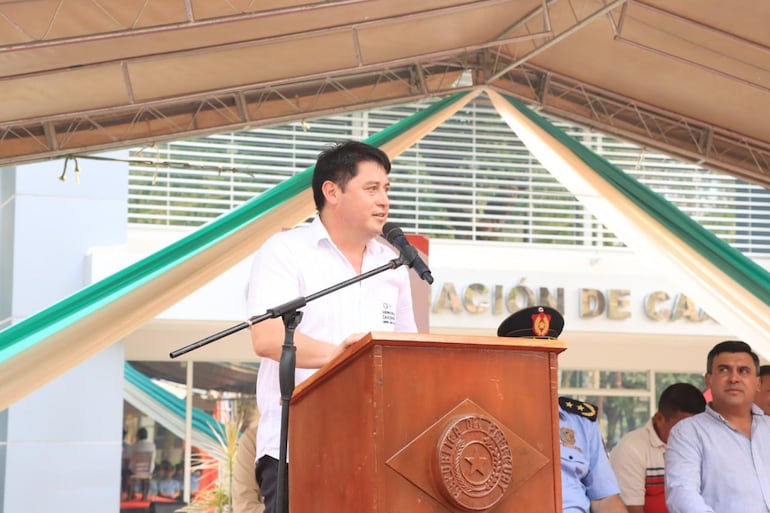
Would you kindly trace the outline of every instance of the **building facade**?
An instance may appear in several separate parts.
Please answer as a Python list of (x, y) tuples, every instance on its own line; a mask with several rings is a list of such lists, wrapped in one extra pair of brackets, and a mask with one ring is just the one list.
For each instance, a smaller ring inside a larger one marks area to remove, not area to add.
[[(591, 214), (533, 158), (488, 102), (479, 97), (393, 161), (390, 217), (407, 231), (430, 238), (430, 263), (436, 280), (430, 292), (430, 328), (432, 332), (492, 334), (505, 316), (521, 307), (542, 303), (557, 307), (566, 317), (564, 337), (571, 346), (560, 358), (563, 392), (599, 402), (608, 413), (615, 403), (625, 405), (627, 419), (607, 420), (605, 431), (612, 445), (613, 432), (630, 430), (654, 412), (657, 395), (674, 378), (702, 384), (705, 356), (711, 345), (732, 335), (675, 285), (659, 263), (643, 261)], [(153, 244), (153, 238), (184, 234), (312, 165), (319, 151), (329, 144), (347, 139), (364, 139), (423, 108), (427, 104), (414, 104), (179, 142), (135, 151), (130, 174), (130, 232), (135, 233), (137, 246)], [(597, 132), (554, 120), (565, 132), (668, 199), (711, 231), (767, 268), (770, 255), (770, 193), (763, 188), (611, 138)], [(161, 340), (177, 316), (193, 323), (207, 317), (226, 320), (229, 312), (239, 312), (233, 321), (256, 314), (242, 311), (243, 281), (249, 267), (246, 261), (218, 281), (169, 310), (155, 328)], [(223, 353), (235, 357), (233, 346), (246, 348), (242, 358), (250, 358), (248, 341), (244, 338), (237, 344), (228, 344)], [(209, 328), (214, 331), (225, 326), (213, 322)], [(127, 348), (130, 355), (136, 346), (131, 340)]]

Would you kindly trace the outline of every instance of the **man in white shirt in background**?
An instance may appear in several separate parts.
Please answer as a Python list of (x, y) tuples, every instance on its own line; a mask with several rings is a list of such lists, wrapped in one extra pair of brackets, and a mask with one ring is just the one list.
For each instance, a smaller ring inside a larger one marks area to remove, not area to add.
[(770, 513), (770, 418), (753, 402), (759, 387), (759, 359), (747, 343), (740, 341), (724, 341), (713, 347), (707, 358), (706, 385), (711, 389), (712, 399), (704, 412), (681, 421), (671, 430), (666, 453), (666, 473), (665, 477), (666, 503), (670, 513)]
[(658, 410), (644, 427), (631, 431), (624, 436), (610, 454), (610, 461), (621, 489), (621, 497), (629, 513), (668, 513), (665, 505), (664, 474), (665, 465), (664, 456), (670, 431), (679, 421), (705, 410), (706, 402), (702, 392), (689, 383), (677, 383), (665, 388), (659, 399)]

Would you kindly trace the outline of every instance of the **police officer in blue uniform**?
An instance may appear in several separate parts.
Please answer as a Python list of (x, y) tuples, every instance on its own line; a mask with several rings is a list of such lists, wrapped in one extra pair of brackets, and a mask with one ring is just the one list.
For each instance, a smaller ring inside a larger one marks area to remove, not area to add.
[[(628, 513), (620, 497), (620, 490), (615, 476), (609, 463), (602, 437), (597, 422), (597, 408), (592, 404), (564, 397), (559, 397), (559, 428), (563, 513)], [(556, 338), (561, 333), (564, 323), (563, 316), (555, 309), (545, 306), (537, 306), (520, 310), (504, 320), (498, 328), (498, 336)]]

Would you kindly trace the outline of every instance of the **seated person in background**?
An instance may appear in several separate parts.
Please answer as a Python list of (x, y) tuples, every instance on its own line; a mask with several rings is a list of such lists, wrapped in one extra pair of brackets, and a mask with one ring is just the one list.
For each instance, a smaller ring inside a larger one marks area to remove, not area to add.
[[(626, 513), (627, 511), (620, 497), (620, 489), (608, 459), (601, 433), (596, 422), (597, 409), (594, 405), (573, 399), (559, 397), (559, 419), (560, 453), (563, 513)], [(564, 326), (563, 316), (556, 310), (547, 306), (536, 306), (517, 311), (504, 320), (498, 328), (497, 336), (549, 338), (557, 338)]]
[(759, 386), (759, 360), (749, 345), (741, 341), (724, 341), (713, 347), (707, 357), (706, 385), (711, 389), (712, 399), (704, 412), (682, 420), (673, 427), (669, 436), (665, 458), (666, 467), (665, 480), (666, 504), (670, 513), (770, 513), (770, 418), (753, 402)]
[(755, 397), (754, 402), (757, 405), (764, 411), (765, 415), (770, 415), (770, 365), (762, 365), (759, 372), (760, 382), (760, 387)]
[(658, 410), (645, 426), (627, 433), (610, 453), (610, 462), (621, 486), (621, 497), (630, 513), (667, 513), (665, 502), (664, 475), (666, 442), (672, 427), (681, 420), (705, 410), (706, 402), (702, 392), (689, 383), (676, 383), (666, 388), (660, 396)]
[(591, 404), (564, 397), (559, 397), (559, 424), (563, 505), (563, 513), (623, 513), (628, 512), (620, 497), (620, 489), (609, 462), (599, 427), (596, 422), (597, 408)]
[(201, 471), (198, 469), (191, 471), (190, 482), (190, 495), (193, 499), (200, 489), (200, 485)]
[(180, 497), (183, 498), (184, 496), (184, 476), (185, 478), (184, 469), (184, 463), (181, 462), (174, 465), (174, 469), (173, 478), (178, 481), (181, 491)]
[(181, 484), (174, 474), (175, 468), (169, 461), (165, 460), (160, 463), (160, 473), (155, 485), (156, 493), (158, 497), (174, 500), (181, 500), (182, 485)]

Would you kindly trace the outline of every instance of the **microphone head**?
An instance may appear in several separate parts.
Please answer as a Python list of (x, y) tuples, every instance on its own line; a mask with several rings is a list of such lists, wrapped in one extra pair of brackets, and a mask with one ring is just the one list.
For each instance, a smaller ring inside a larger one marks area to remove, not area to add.
[(403, 231), (396, 224), (391, 222), (388, 222), (383, 225), (383, 231), (382, 229), (383, 236), (388, 242), (393, 243), (394, 240), (399, 237), (403, 237), (404, 235)]

